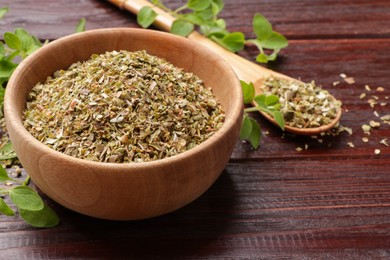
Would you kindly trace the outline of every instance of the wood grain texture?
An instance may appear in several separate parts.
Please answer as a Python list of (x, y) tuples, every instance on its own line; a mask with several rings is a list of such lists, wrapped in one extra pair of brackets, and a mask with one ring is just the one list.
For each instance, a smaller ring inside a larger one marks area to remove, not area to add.
[[(388, 69), (390, 65), (389, 0), (304, 0), (300, 1), (278, 0), (225, 0), (226, 6), (223, 15), (231, 29), (242, 31), (251, 36), (251, 18), (255, 12), (263, 12), (272, 22), (276, 30), (288, 36), (291, 45), (281, 52), (280, 59), (267, 67), (287, 75), (307, 81), (313, 80), (326, 87), (334, 96), (343, 101), (344, 113), (340, 123), (353, 130), (352, 136), (345, 132), (337, 136), (322, 137), (323, 143), (309, 137), (296, 137), (285, 134), (258, 115), (252, 115), (262, 126), (264, 131), (260, 149), (254, 152), (249, 146), (238, 141), (229, 163), (216, 183), (201, 197), (186, 207), (165, 216), (141, 221), (119, 222), (98, 220), (69, 211), (49, 199), (44, 198), (60, 215), (61, 225), (55, 228), (42, 230), (29, 227), (18, 218), (0, 217), (0, 258), (9, 259), (119, 258), (168, 259), (388, 259), (390, 255), (390, 149), (379, 142), (384, 139), (390, 140), (390, 126), (385, 124), (371, 132), (368, 143), (363, 143), (361, 125), (377, 118), (372, 112), (376, 111), (381, 115), (389, 114), (389, 105), (370, 107), (365, 99), (358, 98), (362, 92), (377, 96), (381, 101), (389, 103), (390, 90)], [(82, 15), (87, 18), (87, 29), (124, 26), (137, 27), (134, 16), (103, 1), (70, 1), (60, 0), (50, 4), (45, 1), (18, 1), (11, 2), (14, 9), (0, 23), (0, 33), (17, 25), (25, 25), (42, 39), (54, 39), (72, 32), (75, 23)], [(239, 54), (252, 61), (256, 58), (256, 50), (249, 48)], [(357, 83), (349, 85), (340, 76), (341, 72), (353, 77)], [(166, 0), (174, 8), (185, 1)], [(375, 92), (377, 86), (385, 87), (385, 92)], [(306, 143), (309, 149), (298, 152), (295, 147), (305, 148)], [(365, 91), (365, 84), (371, 85), (372, 92)], [(380, 155), (373, 154), (376, 148), (382, 149)], [(347, 142), (354, 142), (355, 148), (348, 147)], [(0, 0), (0, 5), (10, 3)]]

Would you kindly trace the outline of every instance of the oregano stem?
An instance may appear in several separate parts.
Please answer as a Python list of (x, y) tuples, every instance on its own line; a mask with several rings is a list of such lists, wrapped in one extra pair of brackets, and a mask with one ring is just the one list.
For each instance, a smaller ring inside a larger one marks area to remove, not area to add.
[(27, 186), (29, 183), (31, 179), (31, 178), (28, 174), (26, 178), (23, 182), (22, 185)]
[(260, 107), (256, 106), (257, 107), (252, 107), (244, 109), (244, 112), (248, 113), (252, 112), (256, 112), (261, 110)]
[(260, 52), (261, 54), (265, 54), (264, 53), (263, 47), (255, 40), (257, 39), (249, 39), (245, 41), (245, 45), (252, 44), (256, 46)]
[(173, 11), (173, 14), (177, 15), (178, 13), (184, 10), (189, 6), (186, 5), (188, 4), (184, 5), (180, 7), (179, 7)]
[(159, 1), (153, 4), (157, 5), (156, 6), (164, 11), (168, 12), (170, 14), (175, 16), (175, 12), (173, 11), (162, 3), (163, 2)]
[(17, 50), (15, 51), (6, 58), (6, 60), (11, 61), (21, 53), (19, 52), (21, 51)]

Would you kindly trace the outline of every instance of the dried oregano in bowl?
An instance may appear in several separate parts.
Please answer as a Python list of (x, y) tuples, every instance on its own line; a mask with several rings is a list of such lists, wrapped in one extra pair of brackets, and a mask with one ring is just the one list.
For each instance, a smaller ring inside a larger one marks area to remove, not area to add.
[(144, 162), (172, 156), (190, 149), (206, 140), (222, 126), (225, 116), (222, 107), (209, 88), (205, 87), (202, 81), (192, 73), (180, 69), (166, 61), (143, 51), (113, 51), (98, 55), (94, 53), (88, 61), (74, 63), (66, 70), (57, 71), (43, 83), (37, 84), (29, 94), (24, 115), (24, 126), (37, 139), (53, 149), (78, 158), (104, 162)]

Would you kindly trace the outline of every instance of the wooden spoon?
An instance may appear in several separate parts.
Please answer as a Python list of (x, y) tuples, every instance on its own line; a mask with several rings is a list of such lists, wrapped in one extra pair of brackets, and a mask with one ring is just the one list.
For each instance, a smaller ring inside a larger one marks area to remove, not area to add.
[[(239, 79), (249, 83), (252, 82), (255, 87), (256, 95), (261, 94), (261, 87), (265, 79), (272, 77), (298, 81), (298, 80), (292, 78), (265, 68), (250, 61), (236, 54), (225, 49), (207, 38), (196, 32), (192, 32), (188, 37), (206, 46), (216, 52), (228, 62), (236, 73)], [(154, 23), (157, 27), (165, 31), (169, 31), (175, 18), (169, 14), (146, 0), (107, 0), (110, 2), (137, 15), (143, 7), (148, 6), (152, 8), (158, 15)], [(328, 130), (334, 127), (341, 117), (341, 109), (339, 109), (335, 119), (329, 124), (314, 128), (299, 128), (286, 125), (284, 130), (286, 131), (302, 135), (314, 135)], [(274, 124), (278, 125), (276, 121), (269, 115), (263, 112), (259, 111), (264, 117)]]

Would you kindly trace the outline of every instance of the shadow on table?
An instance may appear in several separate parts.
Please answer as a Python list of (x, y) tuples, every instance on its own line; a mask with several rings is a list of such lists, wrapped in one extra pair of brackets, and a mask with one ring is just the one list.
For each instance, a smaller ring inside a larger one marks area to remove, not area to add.
[(57, 228), (57, 237), (68, 236), (66, 243), (73, 248), (74, 252), (61, 253), (60, 257), (72, 256), (77, 257), (134, 257), (151, 258), (166, 257), (170, 258), (183, 257), (193, 257), (215, 253), (218, 237), (224, 234), (231, 225), (235, 203), (235, 194), (234, 183), (229, 175), (225, 171), (209, 190), (196, 200), (183, 208), (166, 215), (150, 219), (138, 221), (108, 221), (92, 218), (75, 213), (63, 208), (59, 212), (63, 224)]

